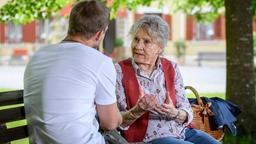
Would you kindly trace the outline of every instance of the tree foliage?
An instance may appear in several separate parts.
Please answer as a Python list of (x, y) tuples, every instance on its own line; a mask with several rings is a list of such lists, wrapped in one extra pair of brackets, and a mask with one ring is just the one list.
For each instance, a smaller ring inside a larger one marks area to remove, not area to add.
[[(218, 17), (220, 13), (224, 13), (225, 9), (224, 3), (225, 5), (225, 0), (173, 0), (175, 5), (175, 10), (178, 11), (185, 12), (183, 13), (194, 15), (197, 19), (198, 21), (203, 22), (212, 22)], [(254, 16), (255, 19), (256, 11), (256, 0), (252, 0), (252, 13)]]
[[(150, 6), (150, 5), (153, 0), (114, 0), (112, 4), (108, 5), (110, 6), (111, 14), (111, 18), (114, 18), (116, 15), (119, 8), (125, 7), (132, 11), (136, 9), (137, 7), (141, 5), (146, 6)], [(164, 0), (159, 0), (160, 3), (158, 4), (162, 5)]]
[[(27, 23), (39, 19), (45, 19), (50, 17), (53, 13), (58, 11), (65, 5), (71, 1), (80, 1), (78, 0), (10, 0), (7, 4), (0, 8), (0, 21), (19, 23)], [(180, 11), (188, 14), (195, 15), (198, 21), (205, 22), (211, 22), (215, 20), (219, 15), (219, 14), (224, 12), (224, 0), (172, 0), (174, 5), (174, 12)], [(101, 2), (106, 3), (109, 8), (110, 6), (111, 14), (111, 18), (115, 18), (119, 8), (127, 8), (132, 11), (136, 9), (139, 5), (148, 6), (155, 0), (113, 0), (109, 4), (108, 0), (100, 0)], [(253, 0), (253, 15), (256, 15), (256, 0)], [(156, 0), (159, 2), (159, 6), (163, 5), (164, 1), (169, 1), (167, 0)]]
[(174, 0), (175, 6), (175, 10), (185, 12), (183, 13), (194, 15), (197, 19), (198, 21), (205, 22), (211, 22), (215, 20), (219, 15), (221, 13), (223, 13), (224, 7), (224, 0)]
[[(43, 19), (49, 18), (55, 12), (59, 11), (62, 7), (71, 2), (74, 3), (74, 1), (80, 1), (78, 0), (10, 0), (7, 4), (0, 8), (0, 21), (7, 22), (22, 23), (26, 23), (30, 22), (34, 20)], [(110, 7), (111, 18), (115, 18), (119, 8), (127, 8), (132, 11), (136, 9), (137, 7), (141, 5), (145, 6), (149, 6), (153, 0), (114, 0), (111, 2), (106, 1), (108, 0), (99, 0), (104, 3), (109, 7)], [(158, 0), (160, 6), (163, 5), (164, 0)]]
[(0, 21), (5, 21), (16, 23), (25, 23), (30, 22), (36, 19), (43, 19), (47, 18), (51, 16), (53, 12), (55, 12), (61, 9), (68, 1), (66, 0), (12, 0), (10, 1), (0, 9)]

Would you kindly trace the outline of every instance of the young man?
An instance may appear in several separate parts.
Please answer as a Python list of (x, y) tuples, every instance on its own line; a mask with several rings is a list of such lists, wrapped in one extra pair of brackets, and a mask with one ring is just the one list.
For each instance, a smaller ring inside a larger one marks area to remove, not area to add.
[(87, 143), (100, 144), (105, 143), (103, 138), (98, 131), (99, 125), (95, 117), (97, 112), (101, 128), (108, 130), (115, 129), (123, 121), (116, 104), (115, 88), (116, 80), (116, 72), (111, 59), (105, 56), (97, 50), (104, 37), (108, 26), (109, 18), (109, 11), (104, 5), (97, 1), (92, 1), (83, 1), (75, 5), (70, 16), (68, 33), (66, 38), (61, 43), (47, 46), (41, 48), (36, 52), (27, 66), (24, 77), (24, 98), (25, 108), (29, 129), (29, 138), (31, 143), (60, 143), (89, 144)]

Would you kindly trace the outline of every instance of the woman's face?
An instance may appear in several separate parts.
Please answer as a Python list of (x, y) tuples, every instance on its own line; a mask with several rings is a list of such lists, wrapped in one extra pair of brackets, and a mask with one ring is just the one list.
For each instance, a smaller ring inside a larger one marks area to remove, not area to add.
[(156, 42), (156, 40), (149, 36), (146, 30), (142, 29), (139, 29), (135, 35), (131, 45), (132, 50), (132, 54), (134, 59), (137, 64), (151, 64), (149, 65), (155, 64), (157, 58), (162, 51), (163, 48)]

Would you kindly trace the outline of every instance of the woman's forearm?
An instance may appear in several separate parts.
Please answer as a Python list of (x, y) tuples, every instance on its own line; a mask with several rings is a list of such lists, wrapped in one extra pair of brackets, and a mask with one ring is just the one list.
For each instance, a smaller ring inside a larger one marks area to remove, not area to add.
[(146, 112), (146, 111), (142, 109), (137, 105), (133, 107), (133, 108), (126, 112), (121, 113), (123, 118), (123, 123), (122, 121), (121, 127), (123, 127), (123, 128), (128, 126), (132, 124), (134, 122)]

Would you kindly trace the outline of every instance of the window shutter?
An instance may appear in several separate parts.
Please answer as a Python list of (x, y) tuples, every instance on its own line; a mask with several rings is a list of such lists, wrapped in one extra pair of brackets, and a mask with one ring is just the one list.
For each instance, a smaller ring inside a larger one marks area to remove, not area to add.
[(162, 17), (168, 25), (169, 27), (169, 40), (173, 39), (172, 38), (172, 19), (171, 15), (163, 14)]
[(36, 25), (35, 21), (30, 23), (29, 23), (25, 25), (23, 25), (23, 42), (27, 43), (31, 43), (35, 42), (36, 38)]
[(194, 25), (194, 17), (192, 16), (187, 16), (186, 21), (186, 40), (192, 40), (193, 39), (193, 35), (194, 29), (195, 28)]
[(5, 41), (5, 24), (4, 23), (0, 23), (0, 43), (4, 43)]

